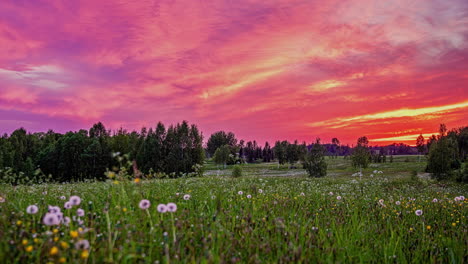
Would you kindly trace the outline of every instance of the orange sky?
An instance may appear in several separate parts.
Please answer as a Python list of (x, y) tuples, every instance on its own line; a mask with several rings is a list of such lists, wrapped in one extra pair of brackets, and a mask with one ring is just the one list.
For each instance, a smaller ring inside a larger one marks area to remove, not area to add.
[(199, 126), (206, 138), (213, 132), (220, 130), (232, 131), (240, 138), (261, 142), (282, 139), (312, 142), (317, 136), (328, 142), (335, 136), (343, 143), (353, 144), (359, 136), (367, 136), (372, 144), (382, 145), (397, 142), (414, 143), (420, 132), (427, 137), (437, 132), (440, 122), (450, 128), (468, 125), (468, 4), (465, 0), (418, 0), (414, 1), (340, 0), (321, 1), (305, 0), (223, 0), (207, 1), (141, 0), (137, 1), (117, 0), (37, 1), (33, 0), (11, 1), (0, 1), (0, 132), (10, 132), (19, 127), (24, 127), (30, 131), (44, 131), (50, 128), (60, 132), (88, 128), (97, 121), (103, 121), (108, 128), (116, 129), (121, 126), (130, 130), (153, 126), (159, 121), (169, 124), (186, 120)]

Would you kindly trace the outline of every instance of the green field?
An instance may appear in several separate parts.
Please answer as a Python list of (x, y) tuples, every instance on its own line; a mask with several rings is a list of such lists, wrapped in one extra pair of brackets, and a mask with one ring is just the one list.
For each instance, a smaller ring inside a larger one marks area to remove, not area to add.
[[(345, 158), (327, 159), (329, 165), (328, 176), (320, 179), (309, 179), (298, 163), (298, 169), (288, 169), (287, 165), (279, 166), (275, 163), (242, 164), (244, 176), (240, 178), (230, 178), (231, 169), (217, 170), (216, 165), (208, 163), (204, 178), (196, 178), (132, 181), (121, 180), (95, 183), (57, 184), (12, 187), (6, 185), (0, 186), (0, 257), (4, 263), (100, 263), (104, 262), (125, 263), (228, 263), (234, 262), (251, 263), (283, 263), (287, 262), (312, 263), (459, 263), (468, 262), (468, 226), (466, 222), (468, 200), (456, 201), (455, 197), (468, 194), (468, 185), (446, 182), (435, 182), (422, 173), (426, 163), (414, 156), (395, 157), (393, 163), (374, 164), (363, 172), (363, 178), (350, 176), (355, 172)], [(67, 225), (45, 226), (42, 221), (48, 205), (59, 205), (64, 215), (73, 220)], [(157, 212), (157, 205), (170, 202), (177, 204), (177, 211), (163, 213)], [(70, 209), (63, 209), (64, 204), (73, 194), (82, 198), (81, 204)], [(38, 214), (26, 214), (26, 208), (34, 203), (40, 208)], [(139, 209), (139, 201), (146, 198), (152, 203), (148, 210)], [(77, 217), (77, 208), (83, 208), (85, 216)], [(370, 177), (374, 170), (383, 171)], [(187, 194), (191, 196), (187, 201), (182, 197)], [(416, 210), (422, 210), (422, 215), (416, 215)]]

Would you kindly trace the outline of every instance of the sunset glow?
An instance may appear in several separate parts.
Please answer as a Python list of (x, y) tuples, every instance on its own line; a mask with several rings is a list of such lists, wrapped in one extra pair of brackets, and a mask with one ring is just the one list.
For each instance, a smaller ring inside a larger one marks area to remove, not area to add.
[(198, 125), (205, 137), (218, 130), (233, 131), (238, 138), (263, 142), (287, 139), (311, 142), (318, 136), (328, 143), (335, 136), (344, 144), (353, 144), (359, 136), (367, 136), (372, 144), (389, 144), (395, 142), (414, 144), (419, 133), (429, 138), (442, 122), (450, 128), (468, 126), (468, 0), (376, 1), (372, 0), (326, 1), (285, 0), (192, 1), (114, 0), (41, 1), (29, 0), (22, 1), (0, 0), (0, 133), (9, 133), (20, 126), (32, 131), (54, 130), (61, 132), (89, 127), (101, 120), (109, 129), (139, 130), (142, 126), (154, 127), (158, 121), (170, 124), (185, 120)]

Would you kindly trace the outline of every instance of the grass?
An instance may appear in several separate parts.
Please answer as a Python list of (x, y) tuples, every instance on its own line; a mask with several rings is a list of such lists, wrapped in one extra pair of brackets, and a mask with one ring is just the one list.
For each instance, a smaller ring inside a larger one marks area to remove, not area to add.
[[(412, 170), (423, 171), (425, 163), (412, 160), (404, 163), (405, 157), (395, 157), (394, 163), (378, 164), (364, 171), (363, 179), (349, 176), (356, 171), (349, 168), (349, 160), (329, 158), (329, 176), (318, 179), (308, 179), (302, 169), (289, 170), (286, 166), (278, 168), (275, 163), (242, 165), (244, 177), (234, 179), (225, 175), (230, 175), (230, 169), (218, 171), (208, 170), (205, 177), (168, 180), (102, 182), (73, 184), (54, 184), (30, 186), (0, 186), (0, 194), (5, 200), (0, 206), (0, 258), (5, 263), (98, 263), (105, 262), (128, 263), (192, 263), (247, 262), (251, 263), (318, 262), (429, 263), (460, 263), (468, 261), (466, 250), (468, 243), (466, 218), (468, 214), (467, 201), (454, 201), (455, 197), (467, 194), (468, 186), (452, 183), (441, 183), (409, 176)], [(41, 218), (46, 212), (48, 205), (60, 205), (65, 216), (75, 218), (69, 225), (47, 226), (42, 224)], [(73, 194), (82, 198), (81, 204), (69, 210), (63, 209), (64, 201), (59, 198), (64, 195), (68, 199)], [(159, 203), (177, 203), (177, 212), (160, 213), (155, 209)], [(26, 214), (26, 206), (36, 203), (40, 210), (37, 215)], [(152, 204), (148, 210), (142, 210), (137, 206), (142, 199), (148, 199)], [(86, 249), (75, 247), (83, 240), (89, 241), (90, 247)], [(85, 210), (85, 217), (76, 217), (77, 207)], [(385, 173), (369, 177), (373, 170), (380, 170)], [(422, 216), (416, 216), (415, 210), (423, 210)], [(182, 198), (186, 194), (190, 195), (189, 201)]]

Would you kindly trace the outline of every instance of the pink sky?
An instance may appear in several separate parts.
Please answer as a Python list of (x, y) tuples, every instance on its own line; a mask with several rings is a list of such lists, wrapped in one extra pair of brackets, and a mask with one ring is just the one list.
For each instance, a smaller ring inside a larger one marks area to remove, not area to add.
[(9, 133), (20, 126), (32, 131), (45, 131), (50, 128), (60, 132), (88, 127), (100, 120), (110, 129), (122, 127), (130, 130), (153, 126), (159, 121), (169, 124), (186, 120), (199, 126), (206, 138), (213, 132), (220, 130), (233, 131), (238, 138), (262, 142), (283, 139), (311, 142), (318, 136), (328, 143), (333, 136), (350, 145), (360, 136), (367, 136), (374, 145), (401, 142), (414, 143), (419, 132), (428, 135), (437, 132), (439, 124), (444, 123), (450, 128), (468, 125), (468, 2), (464, 0), (418, 0), (412, 1), (330, 0), (324, 1), (302, 0), (222, 0), (216, 1), (178, 0), (82, 0), (70, 1), (2, 0), (0, 7), (0, 131)]

